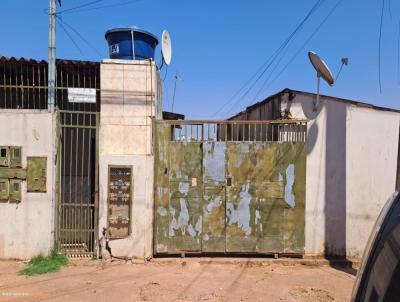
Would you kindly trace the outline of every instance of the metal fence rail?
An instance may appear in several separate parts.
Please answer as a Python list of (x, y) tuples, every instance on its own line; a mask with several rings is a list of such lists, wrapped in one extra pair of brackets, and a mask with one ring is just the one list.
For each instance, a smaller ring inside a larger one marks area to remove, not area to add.
[(98, 113), (61, 111), (59, 118), (59, 126), (60, 142), (58, 150), (58, 194), (57, 198), (58, 210), (56, 240), (58, 249), (73, 257), (79, 257), (92, 256), (96, 252), (97, 246), (97, 215), (98, 153), (98, 121), (99, 117)]
[(219, 142), (231, 141), (258, 142), (305, 142), (307, 134), (307, 120), (285, 120), (263, 121), (208, 121), (179, 120), (177, 121), (162, 121), (171, 124), (171, 141), (202, 142), (218, 141)]
[[(47, 75), (48, 69), (48, 65), (46, 61), (42, 61), (0, 57), (0, 109), (47, 109), (47, 88), (48, 80)], [(62, 110), (73, 110), (99, 112), (100, 108), (100, 64), (96, 62), (81, 61), (57, 60), (56, 101), (56, 106)], [(87, 104), (79, 103), (72, 103), (68, 102), (68, 88), (87, 88), (96, 89), (96, 103)]]

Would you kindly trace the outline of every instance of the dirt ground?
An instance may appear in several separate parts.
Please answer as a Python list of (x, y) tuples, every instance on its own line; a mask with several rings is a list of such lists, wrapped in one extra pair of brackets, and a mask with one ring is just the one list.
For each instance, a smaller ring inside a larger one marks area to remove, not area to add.
[(160, 259), (145, 263), (118, 262), (106, 263), (90, 260), (73, 262), (70, 266), (62, 268), (60, 272), (33, 277), (19, 276), (18, 271), (24, 267), (24, 262), (0, 261), (0, 301), (109, 301), (113, 302), (126, 301), (275, 301), (297, 302), (301, 301), (312, 302), (349, 301), (354, 279), (354, 270), (350, 268), (334, 268), (327, 265), (301, 264), (297, 261), (284, 261), (241, 259), (175, 258), (177, 259)]

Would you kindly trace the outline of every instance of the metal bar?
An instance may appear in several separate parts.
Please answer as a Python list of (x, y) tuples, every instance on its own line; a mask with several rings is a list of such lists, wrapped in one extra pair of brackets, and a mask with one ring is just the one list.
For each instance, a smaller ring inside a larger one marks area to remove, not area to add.
[[(36, 84), (35, 79), (35, 74), (37, 79), (37, 75), (35, 71), (35, 65), (32, 65), (32, 85), (35, 85)], [(36, 109), (36, 91), (33, 91), (32, 94), (33, 103), (34, 107), (33, 109)], [(40, 103), (39, 106), (37, 107), (40, 107)]]
[(96, 126), (91, 126), (75, 125), (68, 125), (62, 124), (62, 127), (67, 128), (74, 128), (74, 129), (78, 127), (84, 129), (96, 129)]
[[(82, 138), (81, 142), (82, 146), (81, 159), (81, 197), (80, 203), (82, 204), (83, 203), (84, 193), (84, 187), (85, 189), (84, 182), (84, 168), (85, 160), (84, 162), (85, 152), (85, 133), (86, 129), (82, 129)], [(82, 212), (82, 208), (79, 215), (80, 219), (80, 228), (84, 229), (82, 223), (83, 223), (82, 218), (83, 220)], [(82, 234), (80, 234), (81, 238), (81, 242), (82, 240)]]
[(304, 119), (292, 119), (290, 120), (164, 120), (162, 121), (163, 123), (180, 125), (195, 124), (214, 124), (218, 123), (223, 124), (293, 124), (306, 123), (310, 120)]
[[(98, 214), (98, 172), (99, 166), (98, 168), (99, 158), (99, 133), (98, 128), (96, 130), (96, 143), (95, 164), (95, 197), (94, 218), (95, 216), (94, 223), (94, 230), (95, 228), (94, 237), (93, 248), (97, 254), (97, 250), (98, 244), (97, 245), (98, 232), (98, 218), (97, 220)], [(96, 126), (98, 127), (99, 126), (100, 118), (99, 114), (97, 114), (96, 117)]]
[[(21, 84), (23, 85), (14, 84), (16, 85), (8, 84), (2, 84), (1, 83), (0, 88), (7, 88), (22, 89), (20, 88), (27, 89), (34, 89), (32, 90), (39, 89), (43, 89), (47, 90), (48, 88), (48, 87), (41, 84), (39, 85), (27, 85)], [(57, 86), (56, 90), (67, 90), (71, 87), (59, 87)], [(151, 94), (145, 94), (142, 93), (138, 94), (132, 94), (135, 96), (151, 96)], [(102, 90), (99, 88), (90, 88), (100, 92)], [(91, 112), (86, 112), (89, 113)]]
[[(61, 173), (63, 172), (64, 174), (64, 178), (61, 177), (62, 181), (61, 182), (62, 187), (61, 191), (62, 197), (61, 204), (62, 216), (63, 216), (61, 228), (62, 230), (62, 240), (66, 240), (66, 235), (65, 233), (67, 216), (63, 207), (63, 205), (65, 202), (65, 191), (66, 185), (65, 180), (66, 182), (65, 176), (66, 168), (66, 164), (65, 160), (66, 144), (67, 134), (66, 136), (67, 129), (66, 129), (61, 126), (64, 135), (63, 136), (62, 149), (63, 147), (62, 165), (63, 165), (62, 169), (63, 169)], [(62, 117), (62, 119), (66, 119), (66, 114), (60, 113)]]
[(79, 114), (92, 115), (96, 115), (99, 113), (95, 112), (90, 112), (82, 111), (66, 110), (61, 110), (61, 112), (66, 113), (78, 114), (79, 112)]
[[(72, 177), (71, 179), (72, 171), (72, 155), (73, 147), (72, 149), (73, 143), (73, 136), (74, 132), (71, 128), (70, 135), (70, 144), (69, 163), (69, 200), (67, 201), (71, 202), (72, 200)], [(73, 217), (71, 211), (68, 212), (69, 216), (68, 221), (68, 226), (66, 227), (70, 228), (70, 221), (71, 221)], [(69, 237), (68, 239), (68, 243), (73, 243), (72, 240), (72, 235), (70, 231), (68, 230)], [(70, 123), (72, 120), (72, 113), (69, 114), (70, 118)]]
[[(18, 89), (16, 88), (15, 87), (14, 92), (13, 94), (15, 98), (14, 100), (14, 104), (11, 106), (18, 108)], [(14, 68), (15, 76), (15, 84), (17, 87), (18, 79), (18, 75), (17, 66), (19, 65), (15, 64)]]
[[(27, 64), (26, 63), (25, 70), (25, 80), (28, 86), (29, 86), (29, 78), (30, 80), (29, 72), (29, 68)], [(27, 103), (29, 110), (30, 108), (30, 96), (29, 98), (30, 91), (28, 90), (26, 91), (27, 97)]]
[[(48, 83), (47, 77), (48, 71), (47, 73), (47, 68), (48, 66), (47, 65), (43, 65), (43, 83)], [(48, 87), (45, 87), (47, 88), (43, 91), (44, 97), (44, 103), (45, 107), (44, 108), (48, 107)]]
[[(92, 130), (93, 129), (89, 128), (89, 132), (88, 151), (88, 171), (87, 169), (88, 177), (88, 191), (91, 192), (91, 181), (90, 176), (91, 178), (91, 168), (90, 170), (91, 164), (91, 146)], [(86, 227), (89, 228), (90, 224), (89, 225), (90, 211), (90, 205), (92, 201), (92, 196), (89, 196), (89, 198), (87, 202), (86, 217)], [(90, 232), (87, 232), (87, 240), (89, 247), (91, 247), (90, 242)], [(90, 115), (89, 117), (89, 122), (90, 126), (92, 122), (92, 119)]]
[(57, 250), (60, 250), (60, 226), (61, 216), (60, 218), (61, 210), (60, 206), (61, 202), (61, 182), (60, 184), (61, 176), (61, 152), (62, 148), (61, 141), (61, 133), (62, 129), (60, 127), (60, 114), (61, 113), (57, 112), (57, 120), (56, 118), (57, 123), (56, 125), (57, 129), (56, 134), (57, 132), (57, 152), (56, 156), (57, 160), (56, 166), (57, 164), (56, 185), (56, 220), (55, 225), (56, 233), (55, 231), (56, 236), (55, 241)]
[[(78, 159), (79, 139), (79, 127), (76, 128), (75, 148), (75, 169), (74, 173), (75, 179), (75, 187), (74, 189), (75, 197), (74, 201), (77, 202), (78, 200)], [(75, 211), (74, 223), (74, 227), (76, 227), (77, 226), (79, 222), (79, 218), (78, 211)], [(74, 243), (77, 243), (77, 238), (78, 234), (74, 231)], [(79, 114), (77, 114), (76, 117), (76, 124), (79, 125)]]
[(39, 103), (39, 107), (41, 107), (41, 89), (42, 91), (41, 86), (41, 71), (40, 73), (41, 69), (39, 64), (38, 66), (38, 75), (37, 73), (38, 81), (39, 90), (38, 93)]
[[(80, 72), (75, 72), (73, 73), (77, 74), (77, 87), (81, 87), (80, 76)], [(84, 106), (84, 104), (78, 103), (77, 106), (81, 109), (79, 110), (83, 110)], [(74, 69), (76, 68), (75, 66)]]

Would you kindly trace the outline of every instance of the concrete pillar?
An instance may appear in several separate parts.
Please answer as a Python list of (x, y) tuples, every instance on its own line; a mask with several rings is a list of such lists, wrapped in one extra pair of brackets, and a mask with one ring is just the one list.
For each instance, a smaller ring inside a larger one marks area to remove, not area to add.
[(99, 235), (108, 224), (108, 171), (109, 165), (132, 166), (133, 184), (130, 219), (130, 234), (126, 238), (110, 240), (110, 245), (113, 256), (144, 259), (153, 256), (153, 182), (154, 162), (152, 146), (152, 136), (153, 118), (162, 119), (162, 101), (161, 82), (158, 69), (154, 62), (146, 61), (104, 60), (101, 64), (101, 103), (99, 149)]

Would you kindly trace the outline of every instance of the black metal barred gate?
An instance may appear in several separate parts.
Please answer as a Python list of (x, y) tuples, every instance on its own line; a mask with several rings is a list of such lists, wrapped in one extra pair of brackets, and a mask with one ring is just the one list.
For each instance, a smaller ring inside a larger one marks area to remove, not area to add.
[(57, 227), (56, 241), (58, 250), (64, 252), (69, 256), (76, 257), (89, 257), (95, 254), (97, 246), (98, 188), (98, 135), (99, 113), (91, 112), (67, 111), (60, 111), (58, 126), (59, 142), (57, 160), (57, 182), (58, 186), (57, 207)]

